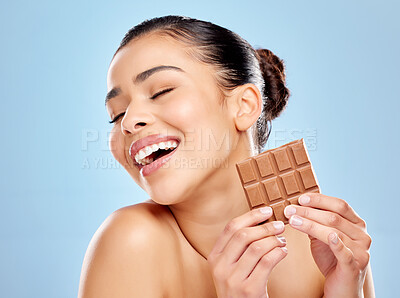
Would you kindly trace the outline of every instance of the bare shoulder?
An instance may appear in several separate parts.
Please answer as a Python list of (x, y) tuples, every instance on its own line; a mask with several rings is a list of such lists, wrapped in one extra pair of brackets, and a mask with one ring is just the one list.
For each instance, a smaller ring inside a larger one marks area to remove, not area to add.
[[(146, 202), (124, 207), (115, 211), (107, 217), (94, 234), (87, 249), (82, 266), (78, 298), (122, 297), (163, 297), (162, 267), (162, 263), (172, 250), (174, 244), (171, 240), (171, 232), (168, 228), (168, 208), (151, 202)], [(164, 249), (154, 249), (160, 247)]]

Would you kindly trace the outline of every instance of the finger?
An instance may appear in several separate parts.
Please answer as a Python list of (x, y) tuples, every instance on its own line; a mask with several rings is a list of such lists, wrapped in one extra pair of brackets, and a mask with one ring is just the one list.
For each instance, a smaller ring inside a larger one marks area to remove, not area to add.
[(339, 214), (343, 217), (356, 224), (360, 224), (364, 222), (363, 221), (346, 201), (335, 197), (328, 196), (318, 193), (307, 193), (300, 196), (298, 200), (300, 205), (318, 208), (318, 209), (322, 209), (333, 212)]
[(337, 233), (343, 240), (345, 244), (352, 247), (355, 245), (351, 239), (345, 234), (334, 228), (326, 226), (306, 218), (301, 217), (297, 215), (290, 216), (289, 222), (290, 226), (307, 234), (323, 242), (329, 246), (328, 239), (328, 235), (333, 232)]
[(338, 262), (338, 266), (345, 272), (354, 272), (357, 268), (354, 256), (351, 250), (347, 247), (345, 245), (342, 240), (338, 237), (337, 233), (333, 232), (329, 234), (329, 246), (336, 258)]
[(272, 207), (264, 207), (260, 208), (254, 209), (246, 213), (231, 220), (225, 227), (223, 231), (218, 238), (211, 252), (210, 251), (210, 255), (217, 254), (221, 253), (232, 236), (236, 231), (245, 227), (252, 226), (264, 221), (272, 216)]
[(282, 247), (286, 246), (286, 239), (283, 237), (277, 236), (279, 237), (268, 237), (255, 242), (251, 243), (245, 251), (237, 262), (233, 274), (236, 275), (237, 279), (241, 281), (247, 278), (254, 269), (257, 264), (262, 257), (264, 255), (269, 252), (273, 249), (277, 247)]
[(254, 269), (250, 274), (246, 281), (246, 282), (250, 282), (256, 286), (262, 286), (265, 284), (266, 287), (266, 282), (273, 268), (287, 255), (287, 251), (286, 247), (276, 247), (268, 253), (262, 256), (262, 257)]
[(240, 257), (246, 250), (248, 246), (253, 244), (255, 240), (256, 241), (269, 236), (274, 235), (280, 234), (284, 232), (284, 223), (281, 221), (275, 221), (267, 223), (261, 225), (242, 229), (236, 232), (231, 238), (227, 244), (224, 249), (224, 259), (226, 263), (231, 264), (237, 261)]
[[(352, 254), (359, 264), (363, 264), (369, 260), (369, 255), (368, 251), (370, 243), (365, 245), (363, 238), (356, 240), (351, 239), (348, 235), (339, 230), (335, 228), (329, 227), (307, 218), (301, 217), (298, 215), (292, 215), (289, 220), (289, 224), (294, 228), (308, 234), (311, 241), (315, 238), (329, 245), (329, 235), (333, 233), (338, 234), (345, 246), (351, 250)], [(365, 237), (364, 233), (362, 237)], [(369, 238), (370, 239), (369, 235), (367, 235)]]
[(363, 239), (365, 233), (359, 226), (344, 218), (340, 215), (336, 213), (328, 211), (317, 209), (310, 207), (306, 207), (294, 205), (288, 205), (284, 210), (284, 215), (288, 218), (295, 214), (301, 217), (307, 218), (314, 221), (326, 226), (335, 228), (341, 231), (354, 240)]

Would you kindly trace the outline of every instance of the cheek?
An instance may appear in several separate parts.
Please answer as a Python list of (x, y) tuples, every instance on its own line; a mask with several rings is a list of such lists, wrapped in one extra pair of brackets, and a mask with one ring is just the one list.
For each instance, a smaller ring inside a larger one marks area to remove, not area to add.
[(115, 125), (110, 133), (109, 138), (109, 145), (111, 152), (114, 157), (120, 164), (124, 166), (126, 162), (124, 148), (124, 139), (121, 131), (119, 127), (120, 126)]
[[(172, 125), (185, 133), (185, 149), (192, 154), (202, 154), (207, 155), (212, 151), (216, 151), (224, 155), (230, 147), (230, 133), (228, 119), (228, 115), (220, 111), (217, 101), (218, 99), (213, 97), (209, 94), (202, 94), (197, 96), (180, 98), (167, 108), (163, 106), (164, 115), (169, 118), (167, 121)], [(215, 103), (210, 101), (215, 99)]]
[(169, 115), (171, 115), (171, 121), (172, 121), (181, 127), (192, 126), (194, 125), (203, 119), (201, 106), (199, 104), (195, 105), (192, 101), (188, 100), (185, 101), (181, 101), (176, 105), (168, 110)]
[(183, 95), (180, 96), (173, 101), (172, 100), (170, 105), (163, 107), (163, 111), (164, 115), (163, 117), (167, 117), (169, 123), (183, 131), (189, 132), (198, 127), (204, 126), (204, 123), (208, 123), (207, 118), (207, 108), (205, 105), (204, 99), (198, 94), (192, 94), (191, 96)]

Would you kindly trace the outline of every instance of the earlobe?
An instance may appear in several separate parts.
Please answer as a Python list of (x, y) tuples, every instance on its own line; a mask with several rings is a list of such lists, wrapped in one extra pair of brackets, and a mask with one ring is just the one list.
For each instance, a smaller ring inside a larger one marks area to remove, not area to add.
[(241, 90), (235, 94), (237, 105), (237, 112), (234, 119), (236, 128), (240, 131), (245, 131), (251, 127), (257, 120), (261, 113), (263, 103), (261, 94), (258, 88), (253, 84), (249, 83), (241, 86)]

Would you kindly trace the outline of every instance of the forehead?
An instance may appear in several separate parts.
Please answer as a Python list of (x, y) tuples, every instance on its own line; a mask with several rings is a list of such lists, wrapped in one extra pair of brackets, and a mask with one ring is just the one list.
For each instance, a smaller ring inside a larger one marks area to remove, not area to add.
[(132, 41), (119, 50), (112, 61), (109, 68), (107, 76), (107, 84), (110, 87), (132, 77), (141, 72), (156, 66), (165, 65), (170, 65), (179, 67), (190, 73), (201, 71), (208, 71), (208, 67), (203, 63), (196, 61), (188, 54), (191, 48), (190, 46), (171, 38), (153, 34), (153, 35), (144, 36)]

